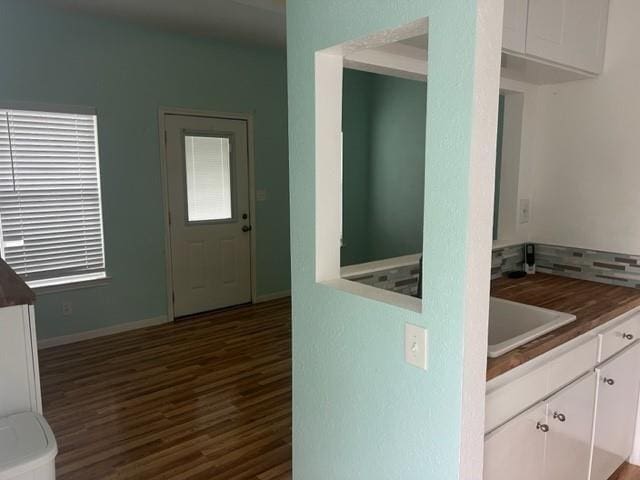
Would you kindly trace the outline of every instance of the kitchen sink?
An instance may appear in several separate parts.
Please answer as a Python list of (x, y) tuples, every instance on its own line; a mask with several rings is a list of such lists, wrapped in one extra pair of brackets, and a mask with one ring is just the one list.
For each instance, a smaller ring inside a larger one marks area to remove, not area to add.
[(488, 356), (494, 358), (502, 355), (520, 346), (575, 320), (575, 315), (491, 297), (490, 302), (489, 315)]

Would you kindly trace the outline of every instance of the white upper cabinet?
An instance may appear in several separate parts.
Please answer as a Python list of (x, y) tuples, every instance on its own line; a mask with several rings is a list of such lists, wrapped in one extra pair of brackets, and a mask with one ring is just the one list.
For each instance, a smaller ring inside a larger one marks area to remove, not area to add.
[(528, 11), (525, 52), (527, 56), (532, 56), (592, 73), (600, 73), (603, 67), (609, 0), (528, 0)]
[(522, 54), (525, 54), (528, 2), (528, 0), (505, 0), (504, 7), (503, 42), (503, 49)]

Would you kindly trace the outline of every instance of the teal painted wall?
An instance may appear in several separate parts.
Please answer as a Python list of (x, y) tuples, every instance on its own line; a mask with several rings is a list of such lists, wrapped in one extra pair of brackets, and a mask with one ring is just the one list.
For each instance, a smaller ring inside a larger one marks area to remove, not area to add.
[(345, 69), (343, 80), (343, 246), (341, 250), (341, 265), (364, 263), (371, 260), (370, 211), (371, 202), (370, 191), (371, 124), (373, 104), (373, 75), (366, 72)]
[(370, 218), (372, 246), (370, 252), (371, 260), (376, 260), (421, 252), (422, 248), (425, 150), (426, 83), (384, 76), (375, 75), (374, 109), (372, 113), (371, 182), (371, 205)]
[[(250, 112), (254, 113), (256, 188), (268, 190), (268, 201), (258, 203), (255, 233), (257, 237), (257, 285), (258, 295), (290, 289), (289, 275), (286, 78), (285, 51), (265, 48), (250, 48), (216, 41), (160, 32), (120, 22), (63, 12), (22, 0), (0, 0), (0, 103), (13, 101), (96, 106), (98, 113), (107, 273), (113, 278), (109, 285), (40, 296), (36, 308), (39, 338), (59, 336), (159, 316), (166, 314), (164, 231), (158, 129), (158, 110), (161, 105), (227, 112)], [(73, 302), (73, 316), (62, 317), (62, 301)]]
[[(302, 480), (348, 479), (385, 480), (457, 480), (460, 455), (464, 301), (469, 210), (471, 119), (474, 106), (473, 86), (476, 25), (476, 2), (472, 0), (415, 0), (407, 2), (344, 0), (289, 0), (287, 13), (291, 222), (293, 309), (293, 424), (294, 478)], [(426, 300), (421, 314), (355, 295), (315, 281), (315, 152), (314, 53), (318, 50), (388, 28), (403, 24), (429, 15), (429, 92), (426, 129), (425, 207), (423, 237)], [(404, 324), (408, 322), (429, 328), (429, 370), (425, 372), (403, 362)]]
[(422, 252), (425, 144), (426, 83), (345, 69), (343, 99), (344, 165), (344, 224), (344, 246), (341, 252), (343, 266)]

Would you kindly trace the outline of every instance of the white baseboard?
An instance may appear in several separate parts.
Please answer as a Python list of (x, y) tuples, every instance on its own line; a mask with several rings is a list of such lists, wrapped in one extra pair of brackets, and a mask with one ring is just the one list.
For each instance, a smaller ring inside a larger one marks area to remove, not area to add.
[(276, 292), (268, 294), (256, 296), (254, 303), (262, 303), (287, 297), (291, 296), (291, 290), (283, 290), (285, 291)]
[(109, 327), (67, 335), (38, 340), (38, 349), (43, 349), (77, 342), (123, 332), (147, 327), (161, 324), (168, 323), (167, 317), (164, 315), (147, 319), (115, 325)]

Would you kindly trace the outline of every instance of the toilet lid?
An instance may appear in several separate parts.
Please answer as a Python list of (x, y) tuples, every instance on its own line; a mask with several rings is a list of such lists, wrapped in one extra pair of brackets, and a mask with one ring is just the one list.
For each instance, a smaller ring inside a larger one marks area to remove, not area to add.
[(57, 445), (51, 429), (43, 417), (33, 412), (26, 412), (6, 417), (0, 417), (0, 480), (13, 477), (19, 474), (36, 468), (43, 464), (52, 460), (57, 455)]

